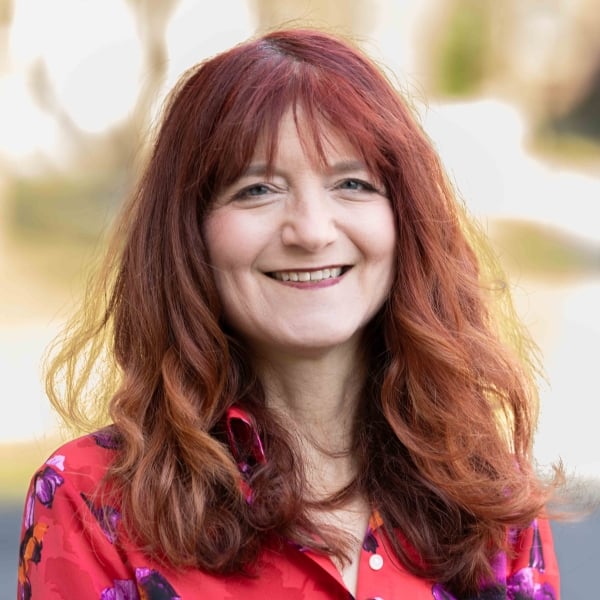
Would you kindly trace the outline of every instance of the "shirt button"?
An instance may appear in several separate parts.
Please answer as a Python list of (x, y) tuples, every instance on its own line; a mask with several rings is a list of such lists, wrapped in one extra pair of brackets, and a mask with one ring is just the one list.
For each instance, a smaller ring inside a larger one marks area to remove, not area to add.
[(372, 554), (369, 559), (369, 565), (372, 569), (376, 571), (380, 570), (383, 566), (384, 561), (382, 556), (378, 554)]

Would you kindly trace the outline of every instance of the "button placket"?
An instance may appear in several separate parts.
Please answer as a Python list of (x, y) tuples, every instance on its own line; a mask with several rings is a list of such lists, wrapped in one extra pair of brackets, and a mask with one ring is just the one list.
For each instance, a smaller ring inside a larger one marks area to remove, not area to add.
[(372, 554), (369, 558), (369, 565), (371, 569), (375, 571), (379, 571), (383, 567), (384, 561), (383, 557), (379, 554), (375, 553), (376, 554)]

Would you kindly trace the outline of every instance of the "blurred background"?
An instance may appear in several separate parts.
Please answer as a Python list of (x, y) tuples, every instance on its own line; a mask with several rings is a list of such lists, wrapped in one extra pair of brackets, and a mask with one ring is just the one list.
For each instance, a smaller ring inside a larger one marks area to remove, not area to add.
[(148, 134), (165, 94), (186, 68), (260, 31), (282, 25), (313, 25), (351, 36), (382, 65), (413, 104), (465, 202), (488, 231), (510, 279), (519, 312), (541, 348), (547, 375), (541, 386), (541, 418), (535, 449), (541, 468), (560, 458), (581, 484), (579, 493), (595, 502), (600, 498), (600, 443), (597, 432), (600, 420), (600, 131), (600, 0), (221, 0), (217, 3), (185, 0), (0, 0), (0, 375), (3, 385), (3, 415), (0, 421), (0, 579), (12, 595), (17, 545), (14, 535), (29, 477), (64, 435), (44, 398), (40, 358), (80, 295), (93, 260), (102, 249), (102, 236), (135, 179)]

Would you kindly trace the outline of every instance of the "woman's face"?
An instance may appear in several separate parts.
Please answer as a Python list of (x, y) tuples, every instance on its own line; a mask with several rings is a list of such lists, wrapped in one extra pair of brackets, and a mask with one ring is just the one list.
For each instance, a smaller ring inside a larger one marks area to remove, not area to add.
[(219, 194), (206, 220), (204, 233), (226, 320), (253, 350), (266, 357), (271, 353), (313, 353), (336, 348), (342, 351), (356, 348), (362, 331), (386, 300), (393, 279), (396, 236), (393, 212), (382, 185), (368, 170), (355, 150), (332, 131), (324, 131), (326, 166), (320, 166), (313, 153), (307, 154), (301, 143), (291, 110), (282, 119), (272, 176), (267, 177), (265, 150), (259, 145), (246, 172)]

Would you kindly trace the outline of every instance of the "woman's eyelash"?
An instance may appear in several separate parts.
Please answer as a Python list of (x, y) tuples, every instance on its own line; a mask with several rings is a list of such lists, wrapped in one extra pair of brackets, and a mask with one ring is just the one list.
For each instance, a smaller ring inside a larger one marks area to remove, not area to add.
[(368, 182), (361, 179), (354, 178), (350, 178), (340, 182), (339, 187), (346, 189), (358, 190), (371, 191), (377, 191), (377, 188), (372, 184)]
[[(274, 191), (269, 185), (261, 183), (255, 183), (247, 186), (239, 190), (233, 195), (233, 199), (237, 200), (259, 198)], [(375, 192), (380, 193), (378, 188), (374, 184), (359, 178), (348, 178), (339, 182), (336, 187), (340, 189), (352, 191)]]
[(245, 187), (234, 194), (234, 199), (250, 198), (259, 197), (271, 191), (271, 189), (267, 185), (261, 184), (255, 184)]

